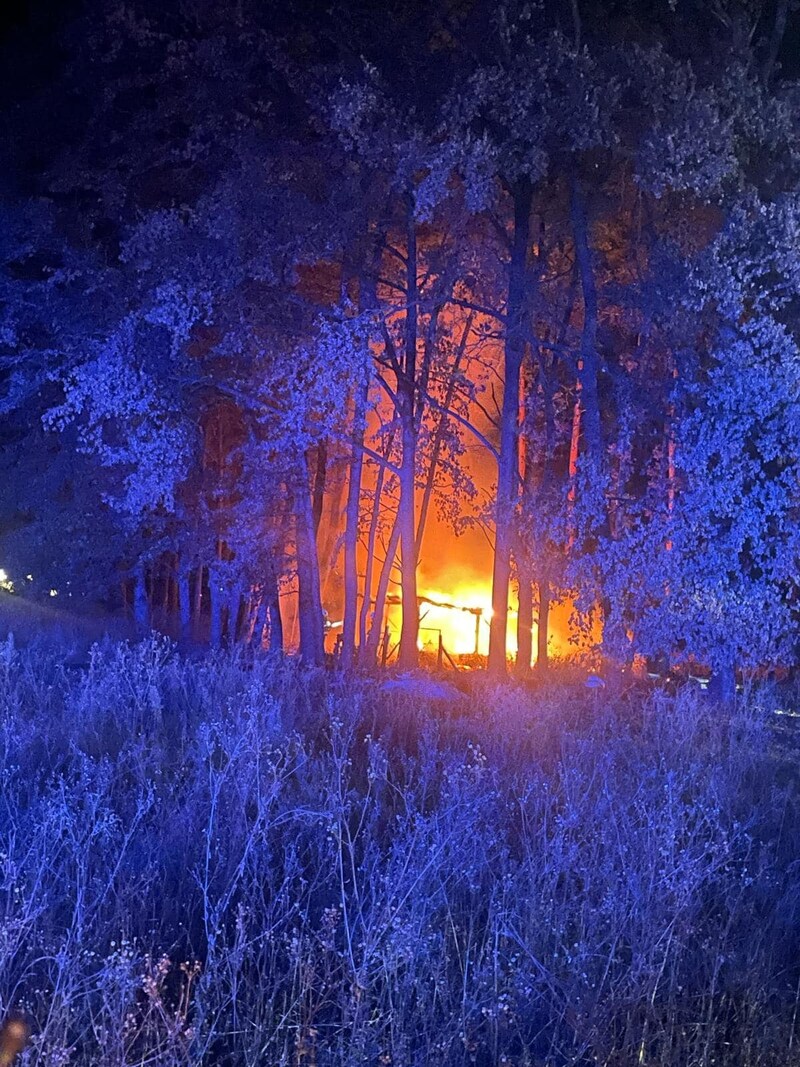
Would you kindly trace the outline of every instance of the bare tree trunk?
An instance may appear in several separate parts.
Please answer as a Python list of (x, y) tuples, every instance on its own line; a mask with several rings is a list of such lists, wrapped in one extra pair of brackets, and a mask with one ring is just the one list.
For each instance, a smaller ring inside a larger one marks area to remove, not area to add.
[(202, 611), (203, 591), (203, 587), (205, 571), (204, 565), (199, 564), (195, 573), (195, 584), (194, 601), (192, 613), (195, 627), (195, 632), (199, 632), (198, 628), (200, 621)]
[(366, 662), (372, 664), (376, 661), (380, 644), (385, 606), (392, 570), (394, 566), (400, 540), (400, 525), (396, 518), (392, 530), (388, 546), (379, 577), (371, 626), (369, 632), (366, 645)]
[(266, 625), (268, 604), (265, 587), (261, 586), (252, 592), (249, 612), (250, 618), (249, 628), (246, 637), (248, 646), (255, 650), (260, 650), (263, 644), (264, 630)]
[(239, 619), (242, 603), (243, 592), (241, 583), (237, 581), (231, 590), (228, 599), (228, 609), (227, 640), (230, 645), (234, 645), (237, 641), (239, 634)]
[(307, 460), (304, 455), (299, 464), (297, 490), (294, 497), (298, 590), (298, 613), (300, 634), (299, 649), (305, 662), (318, 666), (324, 662), (324, 632), (319, 580), (319, 569), (309, 482)]
[(529, 674), (532, 657), (533, 599), (533, 590), (531, 578), (527, 566), (521, 567), (518, 560), (518, 605), (517, 642), (518, 648), (516, 665), (517, 673), (524, 678)]
[(327, 462), (328, 458), (327, 443), (323, 439), (316, 447), (316, 459), (312, 498), (312, 512), (314, 536), (318, 537), (323, 511), (327, 480)]
[[(366, 650), (370, 621), (369, 617), (372, 600), (372, 585), (377, 537), (386, 467), (380, 466), (377, 473), (373, 507), (367, 540), (364, 591), (359, 619), (359, 646), (361, 650)], [(391, 453), (396, 433), (392, 429), (384, 451), (384, 458), (388, 459)], [(374, 652), (367, 656), (368, 661), (372, 662), (377, 654), (377, 644)], [(382, 605), (380, 613), (382, 616)]]
[(188, 645), (191, 639), (191, 610), (190, 577), (189, 570), (178, 560), (178, 590), (179, 612), (179, 629), (180, 641), (183, 646)]
[(415, 485), (416, 434), (413, 423), (413, 401), (409, 390), (405, 388), (399, 394), (401, 398), (400, 416), (402, 424), (401, 431), (403, 456), (401, 468), (398, 513), (400, 544), (402, 604), (402, 621), (398, 665), (405, 670), (415, 667), (418, 660), (418, 640), (419, 614), (416, 573), (417, 561), (416, 542)]
[[(348, 671), (353, 665), (355, 656), (358, 601), (358, 582), (357, 555), (363, 461), (363, 449), (366, 420), (366, 411), (369, 383), (365, 373), (363, 381), (357, 384), (353, 400), (353, 423), (351, 435), (351, 451), (347, 498), (344, 543), (344, 611), (342, 633), (342, 668)], [(368, 601), (370, 596), (369, 588), (365, 587), (363, 600)]]
[(150, 608), (146, 586), (146, 572), (143, 564), (138, 564), (133, 573), (134, 580), (133, 603), (134, 621), (137, 631), (142, 635), (150, 629)]
[(406, 257), (407, 257), (405, 335), (403, 369), (397, 383), (398, 413), (401, 425), (402, 450), (398, 517), (400, 530), (402, 609), (402, 621), (398, 664), (403, 669), (415, 668), (418, 661), (419, 610), (417, 592), (416, 511), (415, 507), (417, 434), (415, 414), (415, 400), (417, 364), (418, 304), (416, 225), (413, 213), (413, 201), (410, 194), (407, 198)]
[(209, 635), (209, 644), (212, 649), (218, 649), (222, 644), (224, 599), (220, 576), (216, 566), (212, 564), (209, 568), (209, 588), (210, 610)]
[(598, 359), (597, 346), (598, 306), (594, 273), (589, 242), (586, 209), (579, 179), (575, 176), (572, 181), (570, 208), (576, 259), (583, 300), (583, 325), (581, 337), (581, 357), (579, 365), (580, 390), (583, 403), (584, 429), (587, 457), (593, 466), (598, 465), (602, 456), (602, 439), (598, 393)]
[(546, 577), (541, 577), (538, 583), (538, 623), (536, 668), (540, 677), (544, 677), (547, 673), (549, 668), (549, 653), (548, 649), (550, 598), (550, 584)]
[(501, 412), (500, 440), (495, 527), (495, 546), (492, 582), (492, 615), (490, 626), (488, 669), (495, 676), (506, 672), (506, 645), (514, 513), (518, 495), (518, 451), (520, 378), (525, 345), (525, 304), (532, 190), (528, 181), (520, 181), (514, 189), (514, 231), (509, 272), (506, 331), (504, 349), (504, 385)]
[(466, 350), (466, 346), (475, 316), (475, 312), (469, 312), (450, 373), (443, 405), (434, 436), (429, 465), (420, 506), (417, 526), (416, 543), (417, 556), (419, 557), (437, 472), (440, 454), (444, 444), (448, 421), (447, 412), (451, 406), (455, 395), (458, 371)]
[(273, 567), (271, 569), (264, 597), (266, 604), (269, 624), (269, 651), (275, 653), (283, 652), (284, 641), (282, 617), (280, 610), (280, 590), (278, 578)]

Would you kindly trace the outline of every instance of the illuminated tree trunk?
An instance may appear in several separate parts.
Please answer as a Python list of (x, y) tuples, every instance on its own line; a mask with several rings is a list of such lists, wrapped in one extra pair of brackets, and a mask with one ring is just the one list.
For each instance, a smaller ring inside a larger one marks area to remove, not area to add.
[(416, 667), (418, 660), (419, 611), (417, 593), (417, 564), (415, 499), (417, 434), (415, 415), (415, 400), (417, 361), (418, 305), (416, 227), (413, 212), (413, 203), (410, 195), (407, 199), (406, 286), (406, 305), (403, 367), (397, 382), (398, 412), (401, 425), (402, 454), (400, 476), (400, 492), (398, 518), (400, 530), (402, 621), (398, 665), (405, 670)]
[(298, 615), (300, 634), (299, 650), (304, 662), (313, 665), (321, 665), (324, 658), (324, 634), (322, 608), (320, 594), (319, 571), (309, 479), (307, 458), (303, 456), (299, 463), (297, 491), (294, 498), (295, 514), (295, 535), (297, 558), (298, 602)]
[[(349, 469), (344, 542), (344, 609), (342, 633), (342, 666), (346, 670), (351, 668), (355, 660), (358, 617), (358, 584), (357, 553), (364, 457), (363, 447), (366, 428), (366, 414), (369, 391), (369, 375), (364, 368), (362, 380), (356, 383), (353, 399), (353, 420), (351, 434), (351, 452)], [(373, 310), (376, 304), (375, 282), (370, 278), (360, 277), (357, 296), (361, 313)], [(363, 595), (362, 616), (371, 599), (370, 576), (365, 581)], [(354, 288), (357, 276), (345, 276), (345, 288)], [(359, 645), (364, 646), (364, 629), (362, 625)], [(375, 254), (374, 273), (378, 273), (377, 248)]]
[[(353, 423), (351, 435), (351, 453), (349, 470), (344, 543), (344, 612), (342, 634), (342, 667), (346, 670), (351, 668), (355, 657), (358, 597), (357, 549), (363, 462), (363, 450), (368, 390), (368, 381), (365, 374), (363, 381), (356, 386), (353, 404)], [(364, 589), (364, 599), (368, 601), (370, 593), (369, 588)]]
[(519, 574), (518, 587), (517, 654), (516, 668), (519, 675), (524, 678), (530, 670), (532, 655), (533, 599), (533, 589), (527, 565)]
[(492, 582), (492, 615), (490, 626), (488, 669), (497, 676), (506, 672), (506, 643), (514, 513), (518, 497), (518, 455), (520, 378), (525, 345), (525, 298), (532, 190), (528, 182), (520, 181), (514, 189), (514, 231), (510, 262), (504, 352), (504, 384), (501, 417), (495, 528), (495, 546)]
[(327, 484), (327, 463), (328, 457), (327, 442), (323, 440), (317, 445), (312, 497), (312, 514), (314, 537), (318, 536), (323, 513), (325, 496)]
[(368, 636), (366, 650), (367, 662), (372, 663), (376, 661), (380, 644), (385, 606), (392, 571), (397, 555), (400, 539), (400, 523), (396, 520), (393, 526), (385, 557), (382, 565), (376, 592), (372, 623)]
[(471, 311), (467, 317), (450, 373), (441, 413), (436, 427), (427, 474), (419, 511), (416, 540), (416, 549), (418, 557), (421, 550), (424, 533), (435, 484), (436, 474), (448, 426), (448, 417), (447, 412), (451, 406), (455, 395), (458, 372), (465, 353), (475, 314)]
[(275, 653), (282, 653), (284, 644), (283, 626), (280, 608), (280, 590), (279, 579), (273, 566), (268, 577), (265, 593), (265, 599), (268, 605), (269, 637), (269, 651)]
[[(372, 514), (367, 540), (364, 592), (359, 619), (359, 645), (365, 663), (373, 663), (377, 654), (377, 637), (374, 649), (369, 646), (369, 635), (372, 631), (372, 625), (370, 621), (370, 608), (373, 604), (372, 595), (372, 587), (380, 512), (386, 468), (382, 465), (377, 472)], [(372, 613), (379, 618), (378, 631), (382, 620), (386, 590), (379, 602), (377, 592)], [(385, 447), (384, 458), (388, 460), (394, 444), (395, 433), (392, 429)], [(397, 544), (396, 540), (394, 554), (396, 556)], [(392, 537), (397, 525), (395, 521)], [(388, 590), (388, 578), (385, 589)]]

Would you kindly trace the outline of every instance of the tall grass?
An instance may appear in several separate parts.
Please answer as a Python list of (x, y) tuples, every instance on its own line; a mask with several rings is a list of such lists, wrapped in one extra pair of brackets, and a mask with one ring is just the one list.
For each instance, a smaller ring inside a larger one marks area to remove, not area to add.
[(53, 651), (17, 652), (9, 642), (0, 647), (0, 1011), (24, 1010), (34, 1026), (25, 1062), (40, 1065), (316, 1065), (682, 1065), (800, 1063), (800, 863), (800, 823), (793, 769), (775, 749), (766, 713), (753, 703), (728, 715), (688, 694), (600, 698), (563, 686), (536, 693), (487, 686), (450, 705), (297, 669), (283, 660), (187, 662), (159, 642), (96, 648), (83, 671), (67, 670)]

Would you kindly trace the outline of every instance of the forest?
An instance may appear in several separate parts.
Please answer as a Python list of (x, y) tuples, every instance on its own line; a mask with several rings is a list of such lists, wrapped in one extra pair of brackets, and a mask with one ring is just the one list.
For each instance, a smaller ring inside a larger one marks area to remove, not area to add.
[(4, 588), (24, 597), (96, 604), (189, 645), (245, 645), (297, 652), (311, 665), (334, 652), (346, 669), (388, 660), (409, 670), (439, 634), (450, 657), (468, 654), (498, 677), (513, 664), (520, 674), (591, 646), (622, 666), (645, 658), (710, 667), (730, 692), (735, 673), (791, 665), (796, 643), (799, 152), (797, 22), (792, 3), (751, 0), (526, 3), (471, 0), (371, 4), (125, 3), (96, 0), (51, 12), (34, 4), (4, 28), (0, 379), (0, 529)]
[(800, 588), (800, 4), (792, 0), (15, 0), (0, 20), (0, 1067), (800, 1067)]

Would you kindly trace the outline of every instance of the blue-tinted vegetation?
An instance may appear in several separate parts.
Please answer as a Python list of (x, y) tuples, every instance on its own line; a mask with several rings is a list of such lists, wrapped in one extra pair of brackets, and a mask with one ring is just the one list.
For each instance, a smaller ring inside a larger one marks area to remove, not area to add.
[(187, 663), (159, 643), (96, 650), (86, 671), (68, 671), (52, 653), (0, 650), (2, 819), (0, 1003), (25, 1008), (35, 1024), (31, 1062), (45, 1064), (415, 1064), (790, 1063), (796, 1032), (800, 884), (794, 755), (777, 744), (764, 708), (755, 703), (729, 714), (691, 694), (604, 692), (600, 700), (565, 681), (532, 696), (517, 688), (482, 685), (450, 703), (386, 689), (377, 681), (343, 684), (276, 658), (249, 665), (223, 655)]

